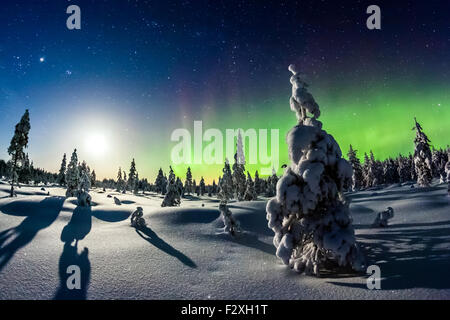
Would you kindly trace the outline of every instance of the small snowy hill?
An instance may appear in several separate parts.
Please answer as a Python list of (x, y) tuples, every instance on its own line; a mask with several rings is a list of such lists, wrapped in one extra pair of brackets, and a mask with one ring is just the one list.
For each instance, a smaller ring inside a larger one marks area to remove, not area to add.
[[(413, 188), (409, 185), (399, 186), (348, 194), (352, 201), (351, 209), (358, 240), (366, 250), (369, 263), (380, 265), (382, 278), (381, 290), (367, 290), (365, 275), (330, 275), (319, 278), (296, 274), (283, 265), (276, 257), (272, 239), (273, 233), (266, 225), (265, 200), (250, 202), (232, 202), (230, 208), (245, 232), (235, 239), (222, 232), (217, 200), (207, 197), (183, 199), (180, 208), (161, 208), (162, 197), (156, 194), (146, 195), (119, 194), (111, 190), (103, 193), (100, 189), (91, 191), (94, 203), (91, 208), (77, 208), (75, 198), (65, 198), (63, 189), (56, 187), (23, 187), (18, 190), (18, 198), (8, 198), (8, 185), (0, 181), (0, 299), (328, 299), (450, 299), (450, 278), (447, 273), (450, 266), (450, 208), (446, 185), (434, 185), (429, 188)], [(82, 276), (82, 290), (67, 290), (65, 285), (67, 276), (66, 271), (69, 265), (79, 265)], [(373, 229), (371, 225), (377, 212), (384, 210), (389, 206), (394, 207), (395, 215), (387, 229)], [(138, 232), (130, 226), (129, 217), (138, 205), (143, 207), (148, 228)], [(114, 203), (114, 196), (121, 200), (121, 206)]]

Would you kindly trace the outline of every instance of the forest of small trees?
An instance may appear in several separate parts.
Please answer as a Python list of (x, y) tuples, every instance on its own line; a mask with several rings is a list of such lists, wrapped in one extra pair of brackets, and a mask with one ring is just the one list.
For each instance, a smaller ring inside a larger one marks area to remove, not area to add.
[[(29, 184), (40, 185), (56, 184), (68, 188), (68, 196), (73, 191), (79, 189), (79, 184), (84, 175), (89, 179), (90, 187), (114, 189), (123, 193), (154, 192), (163, 195), (167, 195), (169, 188), (173, 194), (169, 197), (178, 198), (207, 195), (211, 196), (219, 196), (221, 189), (225, 188), (224, 183), (229, 184), (228, 188), (232, 194), (226, 196), (230, 199), (252, 201), (261, 196), (270, 197), (275, 195), (278, 178), (274, 169), (272, 175), (265, 179), (260, 177), (257, 170), (253, 175), (245, 169), (245, 158), (242, 146), (242, 139), (239, 132), (236, 148), (235, 160), (232, 166), (226, 161), (224, 172), (229, 171), (232, 177), (223, 182), (223, 176), (218, 176), (212, 183), (207, 185), (203, 177), (197, 182), (194, 178), (191, 168), (187, 169), (185, 181), (174, 174), (173, 168), (169, 166), (169, 176), (160, 168), (153, 184), (145, 178), (140, 178), (133, 158), (127, 171), (119, 167), (116, 179), (108, 178), (98, 182), (95, 171), (91, 169), (85, 161), (78, 161), (77, 150), (73, 152), (69, 165), (64, 153), (59, 173), (48, 172), (43, 169), (34, 167), (33, 162), (25, 152), (28, 142), (28, 134), (30, 127), (28, 109), (16, 127), (15, 133), (8, 151), (12, 158), (7, 161), (0, 160), (0, 176), (9, 181), (12, 185)], [(381, 160), (376, 159), (372, 151), (365, 153), (361, 162), (357, 151), (351, 145), (347, 154), (347, 158), (353, 169), (352, 184), (344, 187), (348, 191), (355, 191), (390, 184), (410, 182), (416, 182), (421, 186), (429, 186), (433, 178), (438, 178), (441, 182), (446, 182), (446, 165), (449, 161), (450, 148), (444, 149), (436, 149), (431, 146), (428, 138), (419, 124), (416, 120), (413, 128), (416, 132), (414, 153)], [(180, 202), (177, 200), (169, 200), (169, 205)]]

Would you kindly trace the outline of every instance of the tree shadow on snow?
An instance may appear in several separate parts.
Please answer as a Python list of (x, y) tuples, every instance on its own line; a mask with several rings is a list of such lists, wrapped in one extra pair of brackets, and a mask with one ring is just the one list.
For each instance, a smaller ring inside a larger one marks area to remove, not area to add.
[(174, 257), (190, 268), (197, 268), (197, 266), (190, 258), (167, 243), (162, 239), (152, 230), (148, 226), (140, 229), (136, 229), (137, 234), (142, 238), (157, 248)]
[(92, 215), (96, 218), (103, 221), (108, 222), (119, 222), (125, 220), (130, 216), (131, 212), (126, 210), (119, 211), (117, 210), (93, 210)]
[[(59, 271), (60, 285), (54, 297), (57, 300), (86, 300), (88, 284), (89, 286), (91, 268), (89, 259), (88, 258), (88, 249), (84, 248), (82, 252), (78, 255), (78, 241), (82, 240), (90, 233), (92, 226), (92, 214), (91, 207), (80, 207), (80, 206), (75, 209), (69, 222), (63, 229), (61, 235), (61, 241), (64, 242), (64, 248), (59, 261)], [(73, 279), (68, 279), (74, 275), (74, 270), (67, 271), (69, 266), (75, 266), (79, 267), (80, 275), (80, 287), (78, 288), (69, 289), (68, 284), (73, 283)], [(74, 245), (71, 244), (75, 241)]]
[[(32, 241), (39, 231), (48, 227), (56, 220), (63, 206), (65, 198), (63, 197), (48, 197), (39, 202), (21, 201), (17, 201), (11, 202), (0, 208), (0, 211), (6, 214), (18, 216), (27, 216), (18, 226), (4, 231), (0, 234), (0, 271), (2, 270), (17, 251)], [(8, 243), (7, 245), (3, 246), (4, 243)]]
[[(58, 271), (59, 270), (60, 285), (54, 297), (55, 300), (85, 300), (87, 297), (87, 291), (90, 280), (91, 268), (90, 262), (88, 256), (88, 249), (84, 248), (82, 252), (78, 253), (77, 241), (73, 247), (70, 242), (66, 242), (59, 261)], [(79, 289), (75, 288), (69, 290), (68, 284), (73, 284), (73, 277), (77, 273), (67, 268), (70, 266), (75, 266), (79, 267)]]
[[(450, 252), (448, 248), (450, 244), (450, 221), (428, 223), (406, 224), (387, 228), (373, 234), (359, 234), (357, 238), (365, 240), (366, 254), (368, 265), (378, 265), (381, 270), (381, 290), (389, 290), (419, 288), (450, 289), (450, 278), (448, 274), (450, 263)], [(333, 283), (337, 285), (366, 288), (365, 284), (355, 285), (357, 284)]]
[(65, 243), (71, 243), (74, 241), (78, 242), (80, 240), (84, 239), (88, 235), (91, 230), (92, 226), (92, 212), (90, 207), (76, 207), (69, 222), (63, 229), (61, 235), (61, 241)]

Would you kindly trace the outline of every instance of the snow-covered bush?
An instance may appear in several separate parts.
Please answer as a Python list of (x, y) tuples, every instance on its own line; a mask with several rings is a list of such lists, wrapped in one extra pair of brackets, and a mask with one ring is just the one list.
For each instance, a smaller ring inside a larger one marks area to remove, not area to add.
[(374, 221), (372, 225), (372, 227), (377, 228), (387, 227), (388, 225), (388, 220), (394, 217), (394, 211), (392, 207), (388, 207), (386, 210), (381, 212), (377, 213), (376, 219)]
[[(278, 182), (276, 197), (270, 200), (267, 205), (267, 213), (268, 225), (275, 233), (273, 244), (277, 247), (277, 255), (283, 262), (298, 272), (319, 275), (320, 268), (332, 265), (348, 266), (358, 271), (362, 269), (364, 259), (356, 242), (348, 205), (343, 196), (343, 187), (352, 179), (352, 169), (349, 163), (343, 158), (339, 146), (333, 137), (322, 129), (322, 123), (316, 119), (320, 114), (319, 107), (312, 96), (307, 92), (305, 83), (301, 80), (295, 67), (291, 65), (289, 69), (293, 74), (290, 81), (293, 85), (293, 95), (291, 99), (291, 107), (297, 114), (298, 124), (289, 131), (287, 141), (291, 163)], [(312, 118), (307, 116), (312, 113)]]
[(425, 187), (430, 185), (432, 180), (432, 155), (429, 144), (430, 141), (426, 135), (422, 130), (422, 128), (415, 118), (415, 127), (411, 130), (416, 130), (416, 137), (414, 141), (415, 144), (414, 159), (415, 170), (417, 175), (417, 182), (419, 186)]

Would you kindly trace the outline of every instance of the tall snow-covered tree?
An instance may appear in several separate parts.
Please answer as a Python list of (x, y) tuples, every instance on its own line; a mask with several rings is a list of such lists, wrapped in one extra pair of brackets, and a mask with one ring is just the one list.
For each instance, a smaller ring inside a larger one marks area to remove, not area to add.
[(262, 181), (259, 176), (259, 174), (257, 170), (255, 172), (255, 177), (254, 184), (255, 192), (257, 195), (261, 194), (263, 190)]
[(233, 236), (240, 231), (239, 223), (233, 216), (227, 205), (229, 201), (233, 198), (233, 177), (231, 171), (230, 165), (228, 159), (226, 159), (223, 170), (223, 175), (221, 179), (219, 179), (219, 190), (218, 197), (220, 201), (219, 210), (221, 214), (221, 218), (224, 224), (224, 231), (227, 232)]
[(133, 192), (136, 196), (139, 192), (139, 184), (140, 186), (139, 174), (137, 171), (136, 174), (133, 188)]
[(415, 144), (414, 159), (415, 170), (417, 175), (417, 182), (419, 186), (425, 187), (430, 185), (432, 180), (432, 155), (429, 143), (430, 141), (424, 132), (422, 128), (414, 117), (415, 125), (412, 130), (416, 130), (416, 137), (414, 141)]
[(192, 192), (195, 193), (197, 193), (197, 184), (195, 179), (194, 178), (193, 183)]
[(239, 130), (236, 147), (236, 152), (234, 156), (233, 173), (233, 184), (234, 188), (235, 196), (238, 201), (243, 201), (246, 189), (245, 165), (245, 158), (243, 146), (242, 137)]
[(277, 248), (276, 254), (284, 263), (300, 273), (305, 272), (309, 274), (319, 275), (322, 268), (329, 268), (333, 266), (347, 266), (359, 271), (363, 269), (363, 257), (356, 242), (349, 210), (349, 203), (345, 200), (343, 192), (344, 187), (352, 178), (352, 167), (343, 157), (339, 146), (333, 137), (322, 129), (322, 123), (316, 119), (320, 116), (319, 107), (312, 96), (307, 90), (307, 85), (301, 78), (296, 68), (291, 65), (288, 69), (293, 73), (291, 80), (293, 87), (291, 101), (291, 109), (297, 113), (298, 124), (291, 129), (287, 136), (290, 164), (286, 169), (278, 184), (276, 197), (271, 199), (267, 205), (267, 215), (269, 226), (275, 233), (274, 244)]
[(32, 178), (32, 164), (30, 161), (28, 153), (24, 155), (26, 156), (25, 157), (21, 167), (19, 170), (18, 180), (20, 183), (29, 184), (29, 183)]
[(199, 192), (202, 197), (206, 192), (206, 187), (205, 182), (203, 177), (202, 175), (199, 185)]
[(160, 168), (158, 172), (157, 179), (156, 177), (155, 184), (156, 192), (160, 193), (164, 195), (166, 192), (165, 184), (166, 186), (165, 179), (164, 174), (162, 168)]
[(353, 170), (352, 181), (352, 189), (355, 191), (361, 189), (363, 186), (363, 179), (364, 181), (363, 170), (359, 159), (357, 156), (357, 150), (353, 149), (352, 145), (351, 144), (349, 150), (347, 154), (348, 158)]
[(79, 206), (90, 206), (91, 204), (91, 196), (89, 195), (89, 191), (91, 187), (91, 179), (87, 170), (82, 170), (82, 171), (78, 188), (76, 196), (77, 196)]
[(123, 186), (122, 193), (125, 194), (128, 189), (128, 181), (127, 176), (125, 171), (123, 171)]
[(167, 191), (161, 205), (162, 207), (171, 206), (179, 206), (181, 202), (181, 195), (180, 195), (178, 187), (176, 183), (176, 179), (172, 167), (170, 167), (169, 179), (168, 182)]
[(384, 181), (383, 182), (387, 184), (392, 184), (400, 182), (400, 178), (398, 172), (398, 162), (393, 160), (392, 158), (388, 158), (382, 162), (382, 166), (383, 172)]
[(90, 178), (91, 182), (91, 186), (94, 187), (96, 186), (96, 178), (97, 180), (96, 174), (94, 169), (91, 173)]
[(226, 159), (223, 170), (223, 175), (221, 179), (219, 179), (219, 186), (218, 199), (223, 203), (227, 203), (233, 198), (234, 192), (233, 183), (233, 179), (230, 166), (228, 159)]
[(67, 167), (66, 174), (66, 184), (67, 188), (66, 193), (66, 197), (73, 197), (77, 196), (77, 193), (79, 185), (80, 179), (80, 175), (78, 163), (77, 149), (74, 149), (73, 153), (72, 153), (70, 161)]
[(192, 168), (188, 167), (186, 175), (186, 177), (184, 189), (185, 194), (190, 195), (193, 191), (192, 192), (193, 187), (192, 183), (192, 174), (191, 169)]
[(176, 179), (176, 183), (178, 191), (178, 193), (181, 195), (179, 196), (183, 196), (184, 192), (184, 189), (183, 184), (180, 178), (178, 176)]
[(131, 191), (135, 190), (135, 186), (137, 182), (137, 172), (136, 168), (135, 159), (133, 158), (131, 163), (129, 172), (128, 177), (128, 182), (127, 184)]
[(217, 185), (214, 179), (213, 181), (211, 191), (212, 194), (217, 194), (218, 190), (217, 189)]
[(16, 124), (15, 129), (14, 135), (7, 150), (9, 155), (11, 156), (10, 166), (11, 170), (10, 183), (11, 187), (10, 192), (10, 196), (13, 197), (14, 195), (14, 185), (18, 183), (18, 171), (24, 163), (25, 157), (24, 149), (27, 148), (29, 139), (28, 135), (31, 127), (30, 122), (29, 112), (27, 108), (20, 121)]
[(275, 196), (276, 192), (277, 185), (278, 181), (278, 175), (277, 177), (274, 167), (272, 170), (272, 176), (269, 176), (266, 182), (266, 187), (265, 185), (266, 191), (266, 195), (267, 197), (271, 197)]
[(66, 169), (67, 165), (66, 154), (64, 153), (60, 168), (58, 175), (57, 181), (60, 186), (65, 186), (66, 182), (65, 183)]
[(400, 154), (397, 159), (397, 164), (399, 179), (401, 183), (407, 182), (411, 180), (411, 173), (412, 169), (411, 164), (408, 157), (405, 157)]
[(249, 172), (247, 172), (246, 191), (244, 196), (244, 200), (248, 201), (252, 201), (257, 199), (257, 195), (255, 189), (255, 185), (253, 181)]
[(446, 164), (449, 159), (448, 158), (447, 152), (441, 149), (437, 150), (435, 148), (432, 152), (432, 160), (433, 176), (440, 179), (440, 183), (442, 183), (446, 182), (446, 177), (445, 168)]
[(120, 192), (123, 190), (124, 186), (124, 180), (123, 180), (121, 167), (120, 166), (118, 171), (117, 178), (117, 184), (116, 182), (117, 190), (115, 191)]

